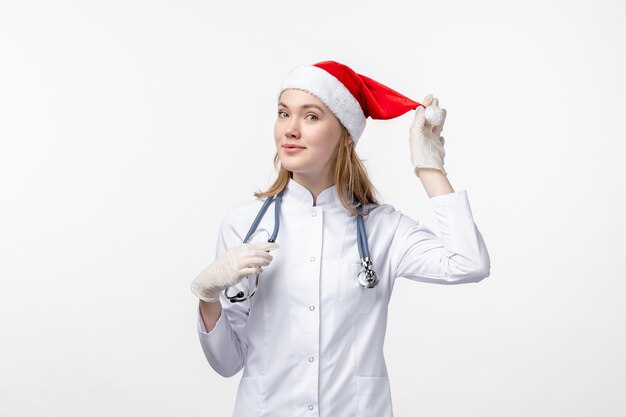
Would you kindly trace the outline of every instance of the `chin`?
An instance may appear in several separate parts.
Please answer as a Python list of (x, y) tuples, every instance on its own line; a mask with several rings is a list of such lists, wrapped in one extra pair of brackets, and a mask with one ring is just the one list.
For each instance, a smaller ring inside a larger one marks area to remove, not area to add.
[(298, 169), (298, 167), (303, 167), (303, 161), (299, 158), (294, 158), (293, 156), (285, 155), (280, 157), (280, 161), (281, 165), (285, 167), (285, 168), (289, 170)]
[(282, 162), (281, 161), (281, 166), (288, 171), (292, 172), (293, 173), (298, 173), (302, 171), (302, 167), (300, 165), (296, 164), (288, 164), (290, 163), (285, 164)]
[(307, 165), (300, 163), (292, 161), (287, 161), (281, 160), (281, 166), (288, 171), (289, 171), (293, 173), (302, 173), (307, 172)]

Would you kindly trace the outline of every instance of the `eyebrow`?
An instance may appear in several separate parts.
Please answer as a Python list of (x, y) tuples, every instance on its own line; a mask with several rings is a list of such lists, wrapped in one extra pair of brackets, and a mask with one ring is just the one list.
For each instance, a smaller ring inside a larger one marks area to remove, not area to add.
[[(304, 109), (309, 108), (315, 108), (319, 110), (320, 112), (325, 113), (323, 109), (320, 107), (314, 104), (305, 104), (299, 107)], [(289, 107), (285, 104), (283, 102), (279, 102), (278, 105), (284, 107), (288, 109)]]

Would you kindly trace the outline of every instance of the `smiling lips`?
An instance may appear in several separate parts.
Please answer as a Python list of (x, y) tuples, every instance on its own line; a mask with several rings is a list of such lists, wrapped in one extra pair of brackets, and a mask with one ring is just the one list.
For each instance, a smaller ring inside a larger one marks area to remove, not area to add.
[(299, 152), (305, 149), (304, 147), (296, 145), (287, 144), (282, 146), (286, 154), (294, 154)]

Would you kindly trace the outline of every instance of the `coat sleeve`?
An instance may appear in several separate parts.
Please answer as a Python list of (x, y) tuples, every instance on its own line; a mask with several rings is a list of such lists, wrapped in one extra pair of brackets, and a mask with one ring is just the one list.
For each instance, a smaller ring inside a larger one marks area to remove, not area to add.
[(444, 284), (456, 284), (480, 281), (490, 275), (490, 258), (483, 238), (474, 222), (466, 190), (455, 192), (434, 197), (430, 201), (439, 225), (440, 236), (435, 235), (429, 228), (401, 213), (391, 247), (391, 263), (396, 277), (404, 277), (416, 281)]
[[(197, 328), (202, 348), (206, 358), (211, 366), (216, 372), (225, 377), (230, 377), (238, 373), (243, 367), (246, 360), (248, 348), (248, 342), (246, 327), (249, 311), (249, 300), (232, 304), (221, 292), (220, 298), (222, 312), (215, 326), (211, 331), (207, 332), (199, 310), (197, 316)], [(216, 258), (223, 255), (229, 248), (242, 244), (242, 239), (237, 232), (232, 217), (227, 215), (222, 222), (219, 230), (216, 252)], [(243, 279), (240, 283), (229, 289), (229, 295), (233, 295), (240, 291), (248, 292), (248, 279)]]

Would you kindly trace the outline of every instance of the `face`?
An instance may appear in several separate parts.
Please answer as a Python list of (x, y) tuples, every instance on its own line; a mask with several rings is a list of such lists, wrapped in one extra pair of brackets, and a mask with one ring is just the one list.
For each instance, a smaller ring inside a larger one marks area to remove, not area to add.
[(274, 129), (274, 134), (277, 150), (282, 166), (293, 173), (306, 176), (324, 178), (332, 177), (334, 170), (335, 155), (343, 130), (340, 122), (321, 101), (311, 94), (298, 89), (288, 89), (282, 93), (279, 101), (277, 117)]

